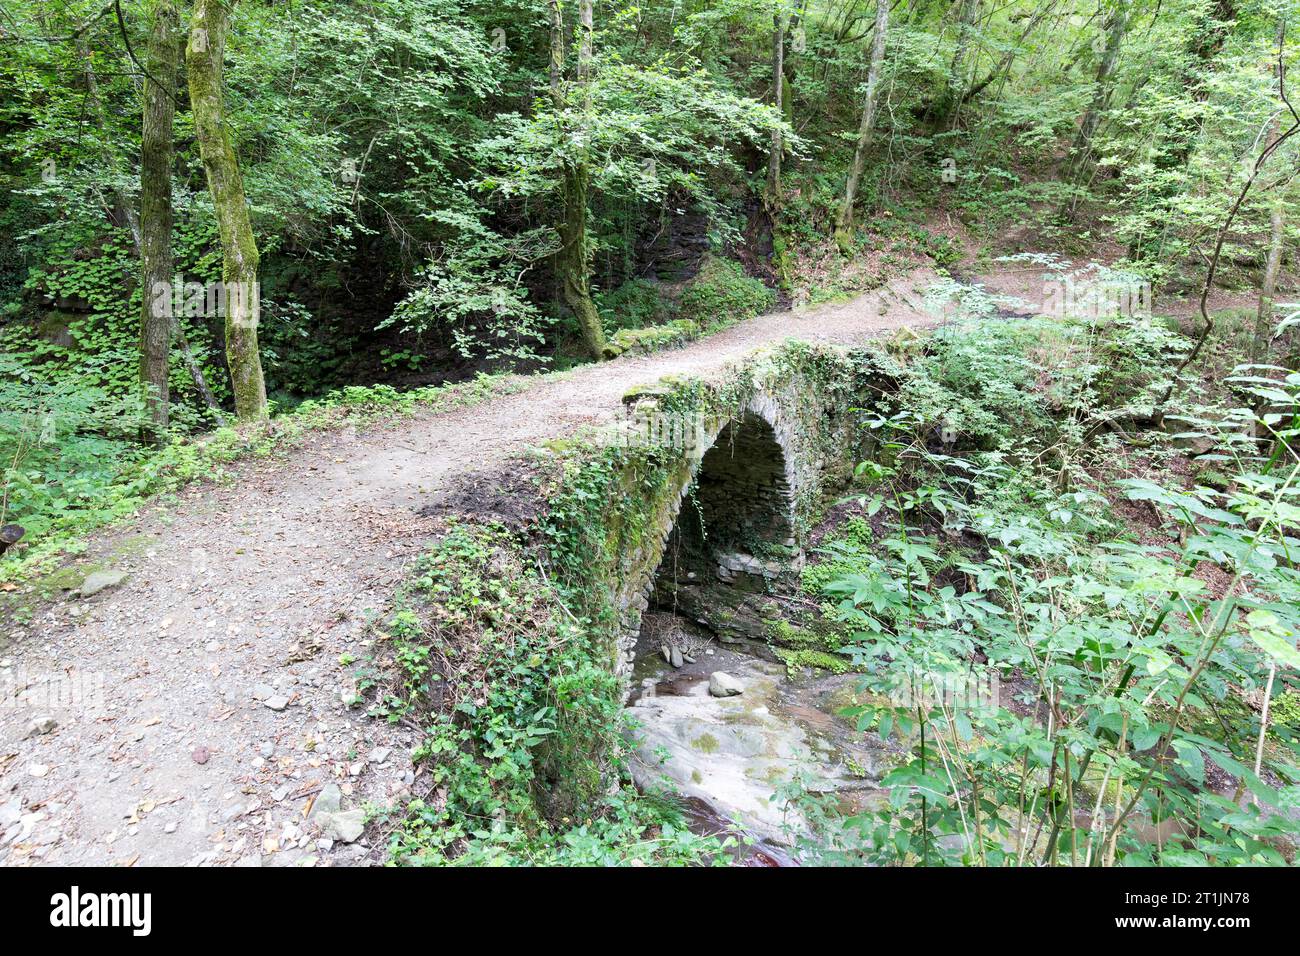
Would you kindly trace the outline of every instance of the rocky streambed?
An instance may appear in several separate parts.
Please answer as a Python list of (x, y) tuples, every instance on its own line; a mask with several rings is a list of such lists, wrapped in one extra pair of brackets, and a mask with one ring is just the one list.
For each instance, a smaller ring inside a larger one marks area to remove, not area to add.
[[(878, 736), (857, 731), (852, 718), (841, 713), (855, 704), (857, 677), (805, 670), (791, 675), (785, 665), (725, 647), (698, 631), (691, 634), (692, 651), (677, 669), (664, 657), (658, 640), (644, 636), (638, 646), (628, 707), (637, 726), (634, 772), (641, 788), (672, 784), (685, 798), (693, 828), (705, 834), (734, 833), (749, 845), (737, 853), (741, 862), (771, 865), (798, 863), (797, 836), (808, 827), (799, 810), (778, 796), (779, 789), (798, 776), (810, 791), (835, 794), (845, 812), (854, 812), (885, 796), (877, 784), (897, 758)], [(726, 674), (741, 691), (729, 696), (714, 696), (724, 688), (709, 685), (714, 673)]]

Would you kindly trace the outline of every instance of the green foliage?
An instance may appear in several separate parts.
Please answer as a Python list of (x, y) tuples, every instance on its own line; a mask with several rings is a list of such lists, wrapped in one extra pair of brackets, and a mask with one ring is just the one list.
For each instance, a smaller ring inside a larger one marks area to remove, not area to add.
[(673, 309), (657, 284), (641, 279), (633, 279), (608, 292), (595, 293), (594, 297), (607, 334), (612, 335), (622, 330), (636, 330), (666, 323), (673, 317)]
[[(76, 223), (48, 241), (41, 264), (28, 271), (24, 282), (26, 293), (41, 300), (67, 304), (68, 308), (45, 310), (36, 321), (0, 325), (0, 348), (22, 368), (9, 374), (24, 374), (58, 391), (71, 382), (98, 387), (115, 403), (129, 402), (137, 396), (138, 345), (141, 302), (134, 247), (129, 232), (121, 229), (104, 235), (101, 228)], [(211, 282), (219, 278), (219, 267), (211, 254), (216, 230), (209, 218), (180, 226), (177, 242), (177, 275), (188, 281)], [(199, 401), (179, 353), (172, 354), (171, 388), (179, 400), (173, 418), (177, 431), (184, 432), (213, 422)], [(219, 398), (229, 392), (214, 353), (198, 355), (207, 379)], [(210, 338), (204, 318), (181, 315), (182, 329), (197, 342)]]
[(851, 669), (852, 662), (845, 657), (821, 651), (806, 649), (796, 650), (776, 649), (775, 654), (786, 666), (790, 677), (798, 677), (803, 669), (810, 668), (827, 671), (833, 674), (843, 674)]
[(691, 835), (673, 802), (639, 796), (629, 787), (610, 791), (609, 783), (619, 781), (623, 715), (620, 689), (605, 660), (598, 628), (565, 612), (564, 601), (510, 535), (499, 526), (452, 523), (416, 566), (407, 594), (408, 608), (393, 615), (381, 637), (390, 643), (396, 674), (377, 711), (393, 719), (417, 717), (427, 734), (415, 758), (429, 767), (432, 791), (411, 803), (389, 846), (394, 860), (403, 864), (560, 864), (693, 863), (712, 845)]
[[(825, 574), (810, 570), (805, 579), (837, 603), (835, 615), (854, 631), (852, 651), (866, 674), (861, 690), (876, 702), (853, 710), (859, 726), (905, 745), (910, 758), (882, 781), (891, 791), (887, 806), (845, 820), (828, 813), (815, 798), (803, 798), (820, 834), (807, 851), (825, 861), (985, 865), (1092, 864), (1230, 865), (1286, 863), (1300, 838), (1293, 812), (1300, 794), (1300, 737), (1279, 723), (1265, 748), (1257, 715), (1240, 702), (1261, 695), (1271, 672), (1300, 664), (1300, 582), (1291, 566), (1300, 491), (1295, 482), (1295, 415), (1264, 420), (1240, 409), (1203, 434), (1221, 439), (1220, 467), (1232, 472), (1228, 491), (1132, 479), (1072, 491), (1061, 488), (1061, 461), (1081, 483), (1115, 448), (1083, 448), (1084, 436), (1052, 422), (1105, 417), (1110, 408), (1102, 391), (1072, 388), (1067, 406), (1020, 404), (1019, 435), (988, 428), (992, 448), (932, 452), (924, 417), (906, 413), (870, 421), (884, 454), (861, 470), (873, 483), (861, 499), (868, 514), (884, 513), (893, 532), (878, 540), (855, 528), (828, 549)], [(1049, 359), (1032, 335), (1009, 343), (985, 326), (955, 331), (945, 356), (964, 356), (965, 370), (954, 376), (942, 363), (928, 371), (947, 375), (947, 393), (981, 406), (990, 390), (1007, 398), (1024, 393)], [(1098, 493), (1149, 503), (1171, 531), (1149, 545), (1125, 541)], [(1121, 323), (1103, 328), (1094, 350), (1137, 367), (1157, 360), (1165, 339)], [(1300, 401), (1300, 374), (1242, 377), (1254, 395), (1295, 408)], [(1266, 427), (1271, 439), (1262, 445), (1238, 440), (1243, 419)], [(943, 540), (978, 541), (945, 558)], [(1209, 767), (1234, 779), (1227, 793), (1214, 784)], [(927, 376), (918, 393), (929, 394), (939, 385)], [(1264, 765), (1253, 768), (1258, 740)]]
[(683, 292), (679, 304), (679, 315), (705, 329), (718, 328), (753, 317), (771, 308), (775, 303), (775, 293), (758, 280), (748, 276), (738, 262), (714, 256), (708, 256), (702, 261), (700, 271)]
[(700, 335), (700, 328), (696, 323), (684, 319), (653, 327), (630, 329), (621, 329), (609, 338), (604, 351), (605, 358), (614, 358), (626, 352), (641, 353), (653, 352), (667, 347), (680, 345)]

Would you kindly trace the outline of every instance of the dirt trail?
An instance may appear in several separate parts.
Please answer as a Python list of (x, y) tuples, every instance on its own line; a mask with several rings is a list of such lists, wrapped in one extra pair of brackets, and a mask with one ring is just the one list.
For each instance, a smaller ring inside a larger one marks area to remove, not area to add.
[[(489, 471), (532, 444), (616, 417), (625, 390), (667, 374), (708, 377), (763, 346), (790, 338), (845, 345), (905, 326), (929, 324), (919, 302), (931, 274), (919, 272), (845, 304), (763, 316), (677, 350), (585, 367), (566, 375), (539, 378), (519, 393), (439, 414), (420, 414), (357, 434), (353, 428), (311, 437), (284, 460), (242, 465), (237, 482), (197, 485), (94, 541), (89, 553), (128, 575), (123, 583), (88, 598), (71, 597), (42, 607), (0, 645), (0, 687), (11, 695), (0, 707), (0, 864), (335, 865), (378, 858), (383, 848), (323, 840), (303, 813), (325, 784), (339, 785), (344, 808), (397, 800), (410, 784), (412, 732), (365, 718), (341, 703), (350, 672), (339, 656), (364, 656), (365, 623), (383, 608), (407, 563), (426, 542), (430, 522), (417, 514), (450, 478)], [(12, 693), (24, 688), (38, 706), (14, 706)], [(57, 727), (30, 728), (38, 716), (53, 716)]]

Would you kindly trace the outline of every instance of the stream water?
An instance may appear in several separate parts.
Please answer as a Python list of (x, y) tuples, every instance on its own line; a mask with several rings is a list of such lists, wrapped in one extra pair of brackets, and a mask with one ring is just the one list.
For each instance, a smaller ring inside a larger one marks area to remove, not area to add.
[[(790, 865), (798, 862), (797, 837), (808, 828), (800, 812), (777, 796), (778, 789), (798, 775), (813, 792), (834, 793), (845, 812), (852, 812), (884, 796), (877, 782), (892, 764), (892, 755), (876, 735), (862, 734), (842, 711), (854, 704), (856, 681), (853, 675), (789, 674), (785, 666), (711, 642), (695, 653), (695, 660), (675, 669), (664, 659), (658, 643), (642, 637), (634, 670), (629, 709), (638, 727), (635, 769), (638, 784), (644, 788), (670, 783), (686, 798), (687, 815), (694, 831), (706, 835), (733, 834), (740, 838), (737, 861), (749, 865)], [(709, 677), (719, 670), (738, 680), (744, 691), (735, 697), (714, 697), (709, 692)]]

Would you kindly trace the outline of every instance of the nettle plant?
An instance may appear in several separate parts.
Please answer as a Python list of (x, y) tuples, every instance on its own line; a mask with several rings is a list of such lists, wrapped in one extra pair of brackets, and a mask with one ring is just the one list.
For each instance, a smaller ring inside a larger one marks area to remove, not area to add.
[(1300, 666), (1300, 577), (1295, 568), (1300, 520), (1300, 373), (1252, 368), (1235, 377), (1259, 405), (1200, 423), (1198, 435), (1219, 441), (1218, 465), (1231, 476), (1223, 489), (1174, 487), (1143, 479), (1123, 479), (1104, 491), (1150, 509), (1159, 522), (1157, 541), (1144, 544), (1120, 537), (1097, 490), (1060, 488), (1055, 466), (1021, 456), (1013, 468), (998, 452), (936, 453), (926, 421), (907, 410), (869, 423), (880, 436), (881, 460), (861, 467), (878, 491), (863, 501), (869, 513), (888, 512), (891, 532), (878, 541), (850, 540), (832, 557), (845, 572), (821, 586), (854, 634), (854, 652), (864, 676), (855, 715), (860, 729), (900, 741), (907, 756), (882, 782), (887, 800), (846, 820), (812, 797), (799, 798), (814, 834), (803, 839), (805, 853), (821, 861), (944, 865), (1283, 864), (1292, 859), (1300, 830), (1300, 732), (1269, 719), (1270, 707)]

